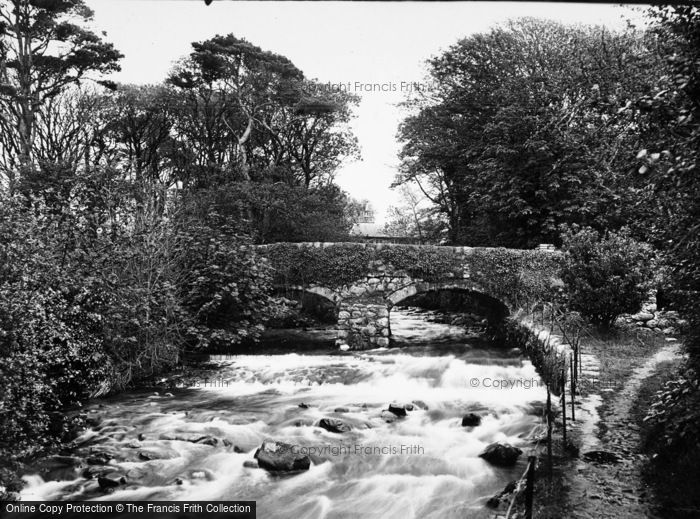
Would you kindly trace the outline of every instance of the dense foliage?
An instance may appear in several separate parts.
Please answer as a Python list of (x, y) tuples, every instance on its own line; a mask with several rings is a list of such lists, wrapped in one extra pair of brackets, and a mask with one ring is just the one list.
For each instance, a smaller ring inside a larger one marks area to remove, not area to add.
[(698, 410), (700, 406), (700, 386), (697, 373), (700, 363), (700, 229), (700, 179), (698, 172), (700, 153), (700, 9), (693, 6), (658, 7), (651, 11), (652, 31), (667, 43), (663, 73), (657, 79), (657, 94), (644, 99), (646, 131), (654, 137), (649, 146), (640, 150), (637, 156), (639, 171), (653, 187), (656, 195), (653, 228), (665, 246), (665, 259), (673, 289), (671, 296), (674, 305), (690, 323), (684, 330), (684, 340), (690, 366), (660, 392), (648, 415), (653, 437), (650, 447), (655, 455), (650, 469), (661, 476), (656, 483), (668, 500), (665, 504), (679, 516), (694, 517), (700, 505), (696, 489), (700, 481), (700, 459)]
[(686, 367), (669, 380), (656, 395), (645, 419), (646, 425), (646, 439), (644, 447), (652, 454), (652, 459), (647, 468), (647, 473), (662, 506), (673, 517), (695, 517), (700, 506), (700, 496), (696, 491), (700, 475), (700, 429), (697, 425), (700, 421), (700, 380), (695, 369)]
[[(42, 199), (2, 195), (0, 226), (0, 349), (2, 381), (0, 424), (3, 458), (30, 453), (66, 436), (73, 424), (61, 410), (78, 404), (86, 398), (145, 379), (177, 365), (184, 350), (231, 346), (257, 336), (269, 309), (269, 268), (250, 246), (248, 239), (231, 233), (225, 223), (213, 217), (201, 221), (172, 211), (167, 219), (146, 208), (110, 208), (125, 219), (106, 219), (88, 202), (87, 193), (95, 194), (76, 182), (69, 201), (64, 199), (59, 213)], [(85, 209), (64, 210), (70, 202)], [(130, 210), (128, 218), (119, 209)]]
[(102, 341), (100, 315), (95, 312), (95, 300), (99, 295), (94, 286), (84, 282), (62, 257), (65, 230), (55, 222), (42, 221), (41, 215), (29, 214), (17, 201), (3, 198), (0, 207), (0, 378), (3, 382), (0, 395), (0, 458), (10, 453), (30, 452), (64, 437), (71, 425), (61, 411), (64, 407), (74, 405), (92, 393), (110, 373), (111, 364)]
[(698, 174), (700, 159), (700, 9), (689, 5), (654, 9), (654, 32), (670, 43), (666, 53), (664, 75), (657, 79), (659, 94), (647, 100), (648, 106), (646, 117), (650, 131), (656, 138), (652, 145), (639, 151), (638, 158), (640, 170), (654, 187), (657, 200), (654, 227), (658, 240), (663, 242), (674, 291), (675, 305), (691, 323), (686, 330), (688, 351), (696, 365), (700, 365), (700, 234), (700, 178)]
[(188, 205), (188, 210), (202, 217), (213, 211), (224, 217), (237, 232), (249, 235), (256, 243), (289, 242), (342, 241), (347, 240), (352, 223), (352, 216), (348, 211), (350, 202), (346, 194), (333, 184), (321, 186), (313, 190), (280, 182), (272, 183), (234, 182), (221, 185), (214, 189), (200, 189)]
[(83, 0), (13, 0), (0, 3), (0, 381), (0, 491), (16, 488), (5, 468), (15, 461), (58, 443), (80, 424), (80, 414), (67, 412), (89, 397), (145, 381), (177, 365), (187, 350), (226, 349), (247, 340), (256, 340), (272, 308), (270, 267), (255, 249), (254, 243), (282, 240), (345, 239), (353, 220), (348, 198), (332, 181), (341, 161), (357, 157), (357, 145), (348, 125), (356, 98), (343, 92), (326, 92), (285, 58), (228, 34), (193, 44), (193, 52), (178, 63), (163, 84), (147, 86), (116, 85), (103, 76), (118, 69), (119, 52), (86, 27), (93, 14)]
[(565, 285), (569, 308), (580, 313), (594, 323), (604, 327), (610, 327), (621, 313), (636, 313), (647, 299), (654, 280), (654, 255), (650, 246), (636, 241), (625, 230), (618, 233), (611, 232), (602, 237), (598, 232), (588, 228), (564, 233), (563, 247), (567, 254), (562, 274)]
[(559, 243), (559, 224), (589, 225), (600, 230), (618, 228), (633, 217), (651, 195), (647, 185), (630, 175), (640, 135), (619, 110), (652, 90), (656, 78), (649, 72), (659, 66), (654, 43), (649, 36), (635, 32), (615, 33), (599, 27), (571, 27), (550, 21), (521, 19), (487, 32), (463, 39), (429, 62), (429, 80), (436, 85), (405, 102), (412, 113), (401, 125), (399, 135), (404, 142), (401, 170), (395, 184), (416, 184), (447, 219), (449, 241), (454, 244), (517, 247), (532, 247), (540, 243)]
[(184, 335), (185, 344), (192, 348), (225, 349), (244, 341), (257, 339), (271, 310), (271, 269), (265, 258), (259, 255), (248, 237), (236, 234), (224, 218), (214, 212), (201, 221), (187, 217), (180, 226), (180, 245), (183, 251), (180, 267), (186, 274), (187, 281), (179, 287), (182, 306), (191, 319)]

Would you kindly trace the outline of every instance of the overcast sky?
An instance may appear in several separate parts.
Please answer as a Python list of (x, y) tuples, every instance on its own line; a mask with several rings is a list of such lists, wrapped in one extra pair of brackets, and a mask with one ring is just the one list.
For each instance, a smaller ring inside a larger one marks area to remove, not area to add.
[[(401, 84), (424, 80), (424, 61), (465, 36), (485, 30), (510, 18), (532, 16), (572, 23), (603, 24), (610, 27), (623, 27), (627, 17), (639, 17), (629, 8), (615, 5), (489, 2), (241, 2), (217, 0), (207, 8), (202, 0), (86, 0), (95, 12), (94, 29), (107, 32), (107, 37), (124, 55), (121, 72), (112, 77), (117, 81), (142, 84), (162, 82), (175, 60), (189, 53), (191, 42), (207, 39), (215, 35), (232, 33), (268, 50), (287, 56), (309, 77), (328, 82), (350, 84), (351, 90), (363, 96), (354, 125), (362, 150), (362, 161), (345, 165), (337, 176), (338, 183), (354, 197), (369, 199), (382, 219), (388, 206), (397, 202), (397, 196), (388, 188), (395, 174), (399, 147), (395, 135), (402, 113), (396, 104), (402, 100)], [(360, 92), (367, 83), (384, 85), (392, 91)]]

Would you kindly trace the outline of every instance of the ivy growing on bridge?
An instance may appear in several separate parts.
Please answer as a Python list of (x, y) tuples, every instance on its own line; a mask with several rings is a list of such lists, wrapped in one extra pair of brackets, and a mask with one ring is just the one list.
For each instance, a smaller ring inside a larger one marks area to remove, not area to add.
[(462, 270), (462, 264), (458, 261), (453, 248), (433, 246), (422, 246), (416, 247), (401, 245), (384, 247), (377, 251), (377, 258), (386, 264), (390, 264), (397, 270), (404, 271), (413, 278), (422, 279), (426, 281), (439, 281), (448, 277), (461, 276)]
[(288, 243), (277, 243), (266, 247), (267, 255), (276, 272), (275, 283), (279, 285), (303, 285), (316, 284), (330, 288), (336, 288), (353, 282), (363, 277), (369, 270), (369, 263), (373, 255), (373, 250), (354, 243), (342, 243), (334, 244), (328, 247), (313, 247), (306, 244)]

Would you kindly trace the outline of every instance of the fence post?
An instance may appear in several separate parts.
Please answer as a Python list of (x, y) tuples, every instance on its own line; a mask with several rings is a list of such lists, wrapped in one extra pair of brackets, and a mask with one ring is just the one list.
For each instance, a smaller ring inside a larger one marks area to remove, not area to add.
[(533, 505), (534, 488), (535, 480), (535, 474), (536, 456), (532, 455), (528, 458), (529, 463), (526, 482), (526, 519), (532, 519)]
[(566, 444), (567, 437), (566, 414), (566, 395), (565, 384), (566, 368), (562, 368), (562, 377), (561, 398), (562, 414), (563, 436), (563, 440), (565, 446)]
[(574, 352), (573, 361), (574, 362), (570, 362), (571, 374), (571, 382), (570, 386), (571, 400), (571, 419), (575, 422), (575, 408), (576, 382), (576, 370), (577, 372), (576, 363), (576, 352)]
[(547, 408), (546, 412), (547, 420), (547, 445), (548, 463), (549, 475), (551, 479), (552, 473), (552, 422), (551, 399), (551, 394), (549, 384), (547, 384)]

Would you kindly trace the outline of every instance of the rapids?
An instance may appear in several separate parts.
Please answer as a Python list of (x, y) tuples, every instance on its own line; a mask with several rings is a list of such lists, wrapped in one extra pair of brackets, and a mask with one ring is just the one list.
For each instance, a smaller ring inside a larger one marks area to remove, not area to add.
[[(543, 386), (494, 387), (494, 380), (540, 380), (533, 367), (518, 351), (489, 347), (457, 327), (429, 322), (424, 311), (392, 311), (392, 334), (406, 346), (360, 352), (317, 351), (300, 353), (212, 356), (215, 369), (195, 386), (166, 392), (137, 391), (91, 402), (87, 409), (94, 425), (83, 432), (69, 454), (76, 462), (58, 467), (47, 460), (37, 460), (26, 475), (22, 500), (257, 500), (258, 518), (291, 518), (439, 518), (490, 517), (485, 501), (522, 474), (533, 439), (542, 431), (537, 413), (546, 397)], [(243, 465), (266, 437), (293, 444), (311, 454), (311, 469), (297, 475), (277, 476)], [(499, 440), (520, 447), (524, 452), (515, 468), (497, 468), (477, 456), (488, 444)], [(115, 478), (125, 475), (127, 483), (108, 495), (99, 490), (96, 479), (84, 478), (86, 466)], [(415, 403), (407, 416), (388, 424), (380, 415), (390, 402)], [(337, 417), (353, 427), (349, 433), (335, 434), (315, 426), (322, 417)], [(461, 417), (471, 411), (483, 417), (480, 427), (461, 427)], [(113, 457), (102, 466), (85, 464), (96, 453)], [(192, 441), (202, 437), (216, 438), (216, 446)]]

